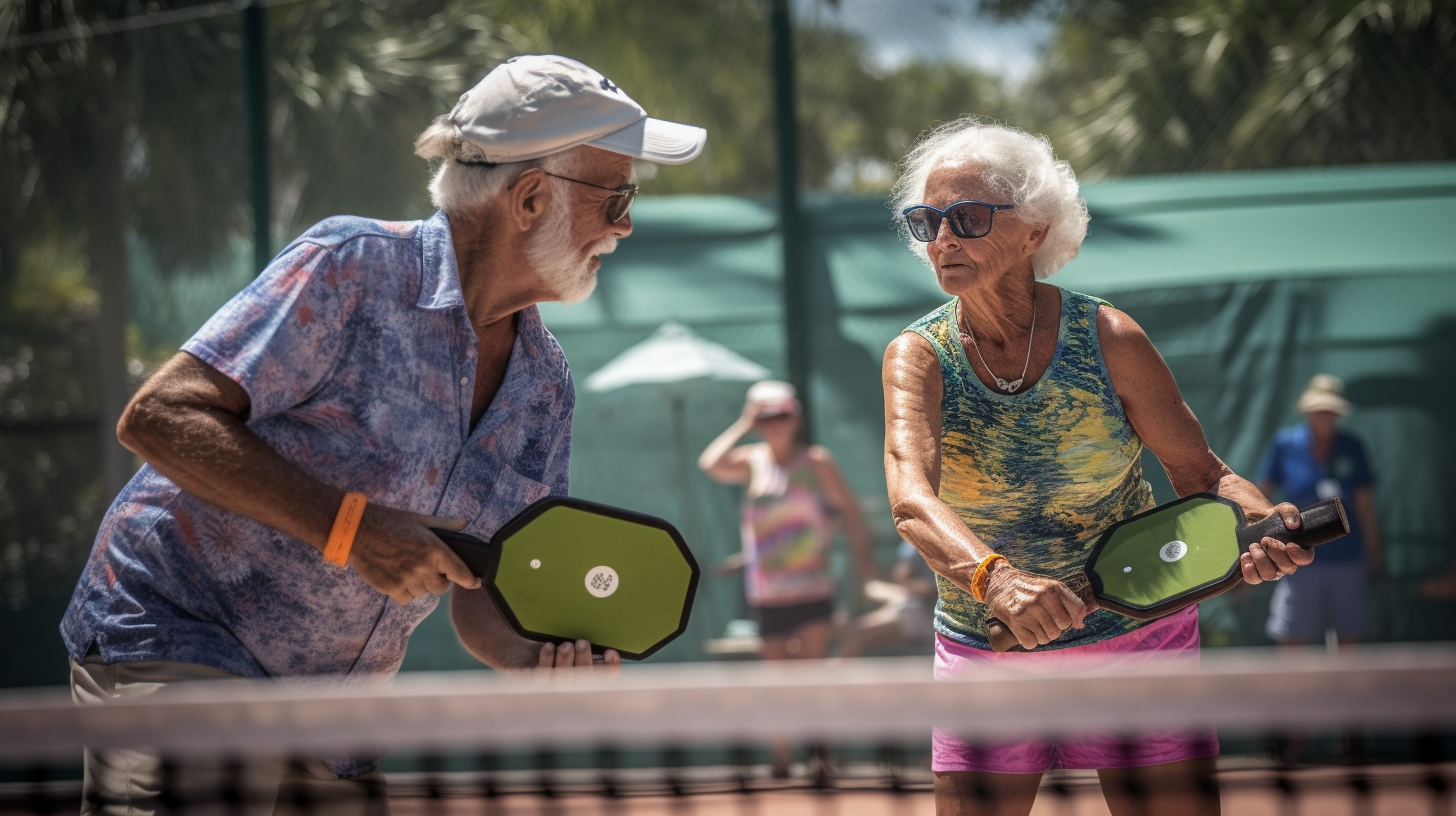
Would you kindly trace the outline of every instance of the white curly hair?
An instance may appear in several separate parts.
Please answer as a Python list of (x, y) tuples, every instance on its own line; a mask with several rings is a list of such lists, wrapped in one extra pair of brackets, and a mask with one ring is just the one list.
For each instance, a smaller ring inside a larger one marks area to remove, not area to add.
[(1076, 257), (1086, 233), (1089, 217), (1085, 200), (1081, 198), (1074, 172), (1066, 161), (1057, 159), (1048, 138), (976, 117), (967, 116), (941, 125), (923, 135), (902, 162), (903, 169), (890, 194), (897, 228), (911, 250), (930, 266), (926, 245), (912, 237), (900, 213), (907, 207), (923, 202), (927, 180), (936, 169), (948, 165), (970, 164), (981, 168), (981, 178), (1016, 207), (1016, 214), (1027, 223), (1048, 225), (1049, 235), (1031, 259), (1036, 279), (1046, 279)]

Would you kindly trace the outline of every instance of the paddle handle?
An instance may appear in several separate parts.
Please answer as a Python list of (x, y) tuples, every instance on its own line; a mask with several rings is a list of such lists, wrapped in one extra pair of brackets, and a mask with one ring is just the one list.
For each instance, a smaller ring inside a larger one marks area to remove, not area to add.
[(485, 581), (490, 582), (494, 580), (496, 568), (495, 552), (492, 543), (463, 532), (431, 527), (432, 532), (446, 544), (467, 566), (473, 574)]
[[(988, 617), (986, 621), (986, 630), (988, 640), (994, 652), (1025, 651), (1007, 625), (997, 617)], [(1085, 575), (1079, 574), (1065, 581), (1066, 586), (1086, 604), (1094, 604), (1092, 588)]]
[(1301, 522), (1300, 527), (1292, 530), (1286, 527), (1280, 514), (1272, 514), (1259, 522), (1240, 528), (1238, 535), (1241, 551), (1247, 551), (1250, 546), (1268, 536), (1287, 543), (1293, 543), (1307, 549), (1335, 540), (1350, 533), (1349, 521), (1341, 501), (1338, 496), (1300, 509)]

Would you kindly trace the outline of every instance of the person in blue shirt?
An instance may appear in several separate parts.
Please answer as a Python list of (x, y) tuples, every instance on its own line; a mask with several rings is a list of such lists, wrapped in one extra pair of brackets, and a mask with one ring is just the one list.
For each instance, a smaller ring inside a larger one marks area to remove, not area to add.
[(1349, 413), (1350, 405), (1343, 395), (1343, 383), (1335, 375), (1315, 374), (1295, 404), (1305, 418), (1301, 423), (1278, 431), (1260, 469), (1260, 488), (1271, 497), (1277, 492), (1298, 508), (1339, 496), (1352, 523), (1350, 535), (1320, 547), (1317, 562), (1290, 575), (1275, 588), (1266, 629), (1269, 636), (1284, 645), (1295, 646), (1323, 640), (1326, 630), (1333, 627), (1340, 644), (1358, 641), (1366, 634), (1365, 578), (1382, 570), (1382, 550), (1372, 490), (1374, 480), (1362, 442), (1337, 427), (1339, 419)]

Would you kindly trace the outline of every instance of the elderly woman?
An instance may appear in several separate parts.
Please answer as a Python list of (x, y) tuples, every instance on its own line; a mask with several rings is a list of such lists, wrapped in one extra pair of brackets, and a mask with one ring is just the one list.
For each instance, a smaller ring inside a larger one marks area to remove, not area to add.
[[(1233, 499), (1252, 520), (1278, 512), (1289, 526), (1298, 526), (1298, 511), (1290, 504), (1272, 505), (1254, 485), (1232, 472), (1211, 450), (1165, 363), (1136, 322), (1100, 300), (1040, 282), (1076, 256), (1089, 219), (1070, 166), (1055, 159), (1048, 140), (1006, 127), (963, 118), (932, 131), (913, 148), (893, 194), (910, 248), (931, 267), (952, 301), (917, 321), (891, 343), (884, 359), (887, 480), (898, 532), (917, 547), (938, 575), (936, 670), (939, 677), (998, 660), (1047, 669), (1086, 653), (1124, 661), (1152, 652), (1197, 653), (1196, 607), (1152, 623), (1136, 622), (1085, 603), (1062, 582), (1078, 571), (1099, 530), (1154, 506), (1140, 466), (1144, 444), (1157, 456), (1180, 496), (1206, 490)], [(1029, 813), (1043, 772), (1054, 767), (1097, 768), (1111, 812), (1218, 813), (1218, 798), (1200, 792), (1199, 779), (1212, 771), (1218, 744), (1212, 733), (1155, 735), (1132, 744), (1110, 738), (1015, 743), (977, 750), (938, 729), (932, 747), (938, 812), (961, 813), (991, 800), (991, 813)], [(1312, 561), (1313, 553), (1266, 538), (1241, 557), (1242, 576), (1251, 584), (1277, 579)], [(990, 650), (984, 623), (993, 616), (1006, 623), (1027, 653), (996, 654)], [(1136, 802), (1125, 797), (1131, 780), (1144, 792)]]

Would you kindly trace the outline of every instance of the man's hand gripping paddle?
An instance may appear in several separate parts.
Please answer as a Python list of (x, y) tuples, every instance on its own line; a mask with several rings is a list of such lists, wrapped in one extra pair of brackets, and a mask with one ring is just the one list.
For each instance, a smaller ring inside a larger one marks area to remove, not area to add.
[(685, 631), (700, 575), (698, 564), (677, 530), (663, 519), (572, 498), (554, 497), (536, 501), (500, 528), (489, 542), (464, 533), (441, 529), (433, 530), (481, 579), (509, 624), (522, 638), (555, 643), (586, 639), (596, 653), (615, 648), (624, 658), (642, 660)]
[[(1138, 620), (1155, 620), (1236, 587), (1243, 579), (1238, 559), (1250, 546), (1267, 536), (1308, 549), (1349, 534), (1349, 523), (1339, 498), (1331, 499), (1301, 509), (1301, 526), (1290, 530), (1276, 513), (1254, 524), (1247, 524), (1242, 509), (1229, 499), (1209, 493), (1197, 493), (1171, 502), (1108, 527), (1097, 540), (1081, 573), (1066, 582), (1069, 589), (1084, 601)], [(1001, 652), (1021, 648), (1008, 626), (995, 617), (987, 619), (987, 636), (994, 651)]]

